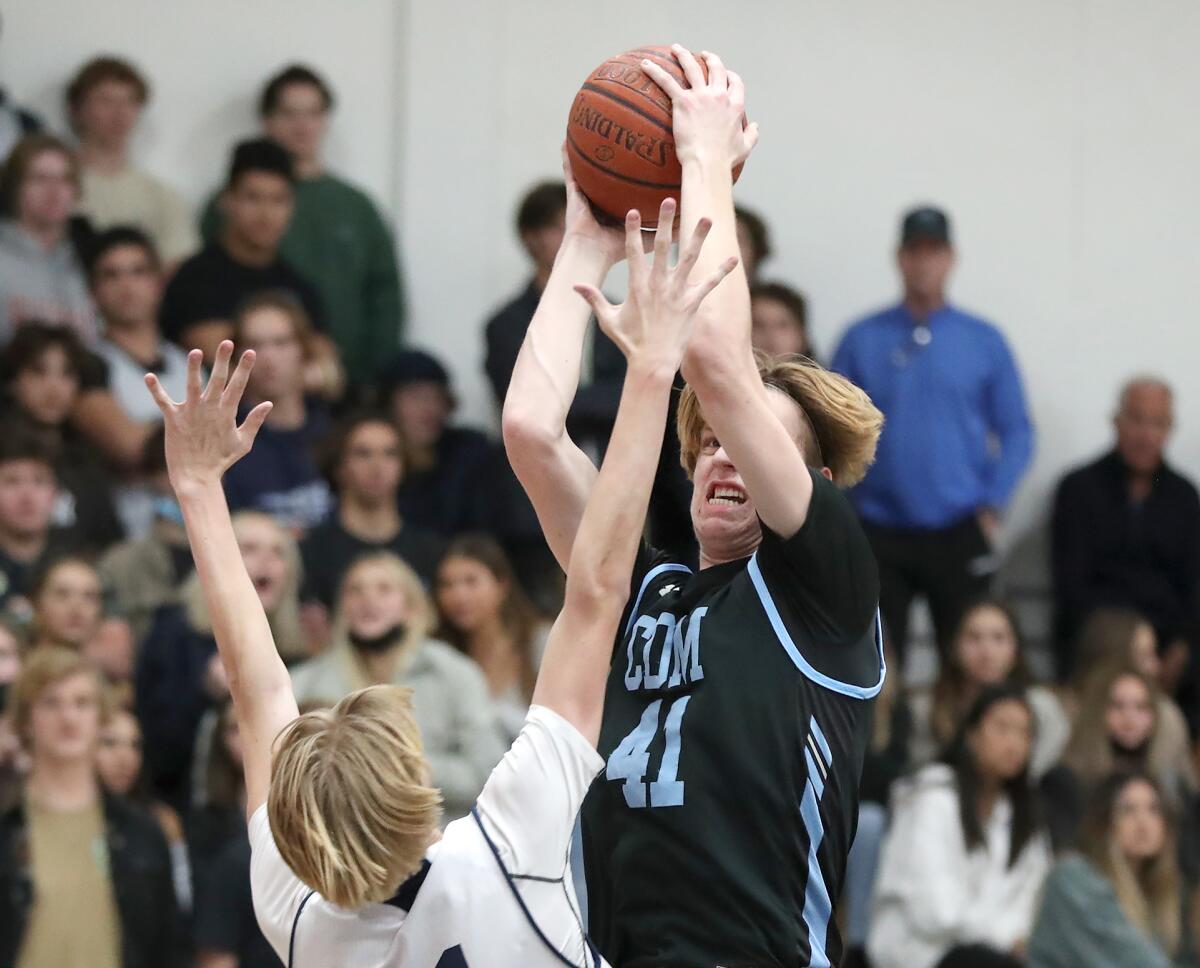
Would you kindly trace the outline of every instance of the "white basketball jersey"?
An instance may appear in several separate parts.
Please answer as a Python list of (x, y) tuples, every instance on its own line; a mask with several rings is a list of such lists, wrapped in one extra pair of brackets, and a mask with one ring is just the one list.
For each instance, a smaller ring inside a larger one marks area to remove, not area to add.
[(563, 968), (598, 968), (604, 964), (588, 940), (578, 909), (568, 859), (572, 829), (585, 794), (605, 762), (573, 726), (548, 708), (533, 706), (515, 743), (492, 773), (471, 815), (448, 825), (441, 841), (431, 847), (421, 871), (402, 885), (394, 899), (352, 911), (336, 907), (300, 882), (281, 859), (270, 829), (265, 806), (254, 812), (249, 829), (252, 848), (251, 882), (257, 919), (267, 940), (288, 968)]

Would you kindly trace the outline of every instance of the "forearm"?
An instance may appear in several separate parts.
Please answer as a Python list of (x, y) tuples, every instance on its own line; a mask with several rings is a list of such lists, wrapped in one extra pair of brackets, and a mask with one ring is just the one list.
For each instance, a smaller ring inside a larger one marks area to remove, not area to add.
[(249, 712), (264, 693), (284, 687), (291, 689), (287, 671), (274, 646), (273, 637), (264, 609), (243, 563), (220, 481), (177, 487), (176, 492), (179, 499), (196, 568), (212, 620), (214, 633), (235, 702), (241, 711)]
[[(696, 316), (692, 338), (684, 358), (684, 378), (698, 387), (717, 371), (736, 365), (744, 368), (750, 359), (751, 316), (748, 283), (741, 260), (724, 281), (706, 298)], [(739, 255), (732, 191), (732, 175), (728, 165), (690, 159), (683, 166), (681, 201), (681, 239), (689, 239), (701, 217), (711, 218), (712, 226), (694, 271), (700, 277), (712, 272), (729, 257)]]
[[(658, 465), (674, 374), (671, 366), (634, 363), (628, 369), (606, 457), (581, 522), (568, 570), (567, 599), (580, 592), (620, 596), (628, 589), (629, 578), (641, 538), (651, 490)], [(612, 600), (612, 611), (618, 615), (624, 601)]]
[(590, 315), (588, 308), (572, 288), (575, 283), (601, 284), (611, 266), (610, 258), (585, 242), (568, 238), (563, 243), (518, 355), (504, 404), (506, 442), (511, 441), (512, 431), (533, 430), (554, 437), (564, 435), (567, 415), (579, 384), (584, 342)]

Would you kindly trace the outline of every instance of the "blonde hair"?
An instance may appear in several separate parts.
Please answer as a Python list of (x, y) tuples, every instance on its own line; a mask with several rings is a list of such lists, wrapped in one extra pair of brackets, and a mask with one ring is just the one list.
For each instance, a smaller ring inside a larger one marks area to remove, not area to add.
[[(278, 651), (283, 658), (290, 661), (308, 657), (308, 652), (300, 620), (299, 592), (302, 576), (302, 564), (297, 544), (292, 535), (268, 514), (256, 511), (239, 511), (232, 516), (234, 530), (238, 537), (246, 522), (266, 521), (281, 535), (287, 568), (287, 576), (277, 605), (267, 616)], [(213, 626), (198, 575), (194, 572), (183, 582), (179, 594), (189, 626), (203, 634), (212, 634)]]
[(398, 556), (388, 551), (368, 552), (355, 559), (343, 576), (330, 637), (330, 649), (350, 648), (349, 627), (340, 603), (345, 588), (352, 575), (361, 568), (378, 565), (386, 567), (400, 586), (409, 606), (409, 614), (405, 624), (405, 633), (400, 650), (407, 655), (417, 648), (431, 633), (436, 625), (435, 609), (416, 572)]
[(267, 808), (271, 827), (282, 858), (303, 882), (339, 907), (351, 909), (385, 901), (418, 869), (441, 816), (441, 793), (430, 785), (429, 771), (410, 701), (411, 690), (394, 686), (373, 686), (353, 692), (331, 709), (312, 711), (294, 720), (281, 734), (273, 761)]
[[(764, 386), (785, 394), (800, 408), (806, 427), (806, 439), (802, 448), (807, 464), (829, 468), (835, 484), (843, 488), (852, 486), (862, 479), (873, 460), (884, 417), (863, 391), (841, 375), (830, 372), (806, 357), (791, 355), (772, 357), (755, 350), (755, 362)], [(689, 385), (684, 388), (678, 408), (677, 429), (681, 447), (681, 462), (690, 478), (694, 471), (701, 447), (701, 434), (706, 423), (695, 390)]]
[(100, 725), (107, 724), (112, 712), (112, 699), (97, 669), (76, 650), (60, 646), (44, 646), (31, 650), (24, 660), (20, 674), (12, 685), (8, 701), (8, 710), (16, 735), (27, 742), (33, 708), (45, 690), (67, 679), (80, 675), (90, 678), (95, 685)]
[(1123, 678), (1134, 678), (1146, 688), (1153, 717), (1153, 726), (1143, 766), (1147, 773), (1155, 779), (1168, 799), (1173, 803), (1177, 800), (1179, 789), (1176, 774), (1160, 728), (1157, 685), (1125, 659), (1107, 663), (1096, 669), (1086, 680), (1080, 696), (1079, 710), (1063, 760), (1089, 786), (1098, 783), (1111, 774), (1117, 765), (1107, 731), (1106, 717), (1113, 686)]

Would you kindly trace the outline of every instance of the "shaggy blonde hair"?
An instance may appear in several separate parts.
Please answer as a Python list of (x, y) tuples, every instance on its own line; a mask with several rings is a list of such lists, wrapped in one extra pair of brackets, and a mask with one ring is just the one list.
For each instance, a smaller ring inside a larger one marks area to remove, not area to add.
[[(843, 488), (851, 487), (862, 479), (873, 460), (884, 417), (863, 391), (841, 375), (830, 372), (806, 357), (791, 355), (772, 357), (756, 350), (755, 362), (764, 386), (786, 395), (800, 407), (806, 427), (806, 439), (802, 445), (805, 460), (811, 467), (829, 467), (835, 484)], [(695, 390), (689, 384), (683, 391), (678, 408), (677, 430), (681, 446), (681, 462), (691, 478), (701, 449), (701, 435), (706, 424)]]
[(441, 817), (441, 793), (430, 785), (430, 774), (410, 702), (411, 690), (394, 686), (372, 686), (352, 693), (331, 708), (309, 712), (294, 720), (281, 734), (273, 761), (267, 808), (271, 827), (282, 858), (302, 881), (337, 906), (352, 909), (387, 900), (419, 868)]
[[(290, 533), (268, 514), (257, 511), (240, 511), (232, 515), (233, 528), (239, 540), (246, 524), (254, 522), (266, 522), (277, 531), (282, 540), (284, 557), (287, 565), (287, 574), (278, 604), (267, 616), (278, 652), (287, 662), (307, 658), (309, 654), (300, 620), (299, 592), (302, 578), (302, 565), (297, 543)], [(201, 634), (212, 634), (213, 626), (198, 574), (193, 571), (180, 588), (179, 596), (184, 608), (188, 624)]]

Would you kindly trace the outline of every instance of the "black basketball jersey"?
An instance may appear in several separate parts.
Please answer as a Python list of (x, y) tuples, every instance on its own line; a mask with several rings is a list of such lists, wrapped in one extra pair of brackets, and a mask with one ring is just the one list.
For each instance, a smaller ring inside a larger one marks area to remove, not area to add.
[(842, 945), (832, 915), (857, 823), (859, 780), (871, 727), (871, 701), (883, 685), (884, 665), (877, 618), (878, 574), (869, 546), (846, 497), (823, 477), (813, 473), (814, 494), (805, 525), (787, 541), (765, 529), (762, 543), (752, 558), (693, 572), (683, 565), (645, 549), (635, 572), (631, 600), (614, 649), (599, 746), (608, 766), (590, 789), (582, 814), (591, 934), (606, 960), (623, 968), (763, 968), (837, 965)]

